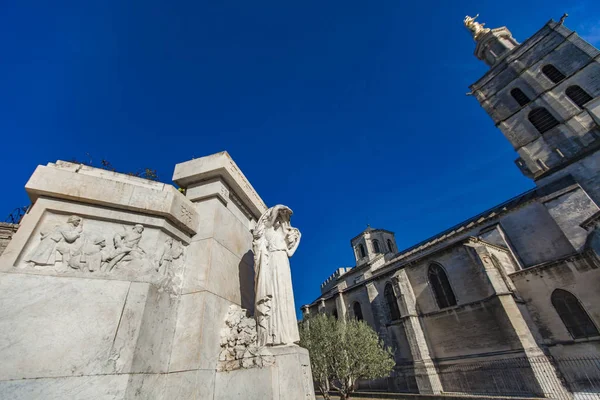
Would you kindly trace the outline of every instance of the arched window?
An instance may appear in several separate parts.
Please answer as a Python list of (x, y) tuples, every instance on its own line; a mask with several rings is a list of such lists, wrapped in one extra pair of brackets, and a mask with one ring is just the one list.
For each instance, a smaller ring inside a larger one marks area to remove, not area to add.
[(391, 240), (392, 239), (387, 239), (387, 245), (390, 252), (394, 252), (394, 249), (393, 244)]
[(575, 339), (596, 336), (600, 336), (598, 330), (586, 312), (577, 298), (570, 292), (560, 289), (555, 289), (551, 296), (551, 301), (562, 321), (571, 335)]
[(522, 90), (518, 88), (513, 88), (510, 93), (515, 100), (517, 101), (520, 106), (524, 106), (530, 102), (529, 98)]
[(396, 297), (393, 290), (392, 284), (388, 283), (385, 287), (384, 292), (384, 296), (390, 313), (390, 317), (392, 321), (399, 320), (400, 318), (400, 313), (397, 302)]
[(584, 105), (593, 99), (593, 98), (578, 85), (573, 85), (566, 89), (565, 93), (579, 108), (583, 108)]
[(360, 321), (363, 320), (363, 316), (361, 306), (359, 302), (354, 302), (353, 306), (354, 318)]
[(439, 264), (431, 264), (429, 267), (428, 277), (438, 305), (440, 309), (446, 308), (457, 304), (456, 299), (444, 270)]
[(378, 240), (374, 239), (372, 242), (373, 244), (373, 248), (375, 253), (381, 253), (380, 248)]
[(554, 66), (551, 64), (547, 64), (549, 65), (545, 65), (542, 69), (542, 72), (554, 83), (558, 83), (565, 79), (566, 77), (565, 75)]
[(540, 133), (544, 133), (560, 124), (553, 115), (548, 111), (544, 108), (536, 108), (529, 113), (528, 118), (529, 120)]
[(359, 252), (360, 258), (362, 258), (366, 256), (365, 248), (364, 248), (363, 244), (359, 244)]

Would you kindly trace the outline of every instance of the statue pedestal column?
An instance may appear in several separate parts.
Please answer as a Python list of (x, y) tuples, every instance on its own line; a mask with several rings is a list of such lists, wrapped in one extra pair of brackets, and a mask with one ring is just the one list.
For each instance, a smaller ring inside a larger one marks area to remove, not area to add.
[(315, 396), (308, 351), (298, 346), (277, 346), (268, 348), (274, 359), (273, 365), (261, 368), (241, 369), (224, 372), (217, 372), (215, 379), (215, 399), (226, 400), (314, 400)]

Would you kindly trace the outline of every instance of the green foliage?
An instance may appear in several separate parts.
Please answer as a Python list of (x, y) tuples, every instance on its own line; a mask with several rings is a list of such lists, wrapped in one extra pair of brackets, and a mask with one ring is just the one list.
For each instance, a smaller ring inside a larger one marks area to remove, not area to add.
[(336, 319), (326, 314), (319, 314), (317, 316), (301, 322), (299, 325), (300, 337), (300, 346), (309, 350), (311, 362), (311, 367), (313, 378), (325, 400), (329, 400), (329, 378), (332, 374), (331, 361), (331, 355), (336, 351), (337, 323)]
[(333, 387), (339, 391), (341, 399), (348, 399), (351, 393), (355, 391), (357, 379), (374, 379), (388, 376), (395, 364), (391, 352), (383, 347), (376, 332), (363, 321), (354, 320), (342, 321), (325, 314), (319, 314), (300, 323), (300, 345), (308, 349), (310, 354), (313, 377), (325, 399), (329, 399), (328, 388)]

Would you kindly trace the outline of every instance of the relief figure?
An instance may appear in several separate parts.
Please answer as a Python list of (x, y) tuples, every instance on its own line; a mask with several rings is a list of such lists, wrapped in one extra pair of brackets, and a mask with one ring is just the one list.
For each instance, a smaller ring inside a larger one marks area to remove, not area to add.
[(76, 251), (72, 253), (69, 259), (68, 264), (71, 268), (90, 272), (99, 271), (103, 263), (110, 259), (110, 251), (106, 247), (106, 242), (104, 238), (97, 236), (90, 239), (84, 239), (83, 245)]
[[(40, 242), (26, 261), (30, 266), (43, 265), (53, 265), (58, 261), (63, 261), (68, 262), (71, 250), (76, 242), (81, 236), (83, 228), (83, 221), (81, 217), (74, 215), (68, 217), (67, 222), (57, 226), (48, 231), (40, 231), (41, 238)], [(55, 257), (58, 252), (59, 258)]]
[(174, 260), (182, 256), (184, 249), (180, 242), (174, 242), (172, 238), (168, 238), (165, 242), (162, 250), (158, 260), (158, 264), (155, 270), (162, 275), (168, 274), (171, 269)]
[(111, 259), (106, 265), (105, 270), (109, 272), (113, 270), (118, 263), (136, 260), (144, 260), (146, 253), (139, 245), (140, 240), (141, 241), (144, 228), (141, 224), (136, 224), (128, 231), (121, 233), (114, 234), (113, 241), (115, 249), (111, 255)]

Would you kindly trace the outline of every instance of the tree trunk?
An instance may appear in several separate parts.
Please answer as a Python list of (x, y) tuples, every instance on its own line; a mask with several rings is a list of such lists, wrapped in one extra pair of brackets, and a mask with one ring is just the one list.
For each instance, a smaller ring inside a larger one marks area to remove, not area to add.
[(319, 390), (324, 400), (330, 400), (331, 398), (329, 394), (328, 388), (325, 386), (320, 384), (318, 385), (319, 389)]

